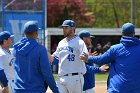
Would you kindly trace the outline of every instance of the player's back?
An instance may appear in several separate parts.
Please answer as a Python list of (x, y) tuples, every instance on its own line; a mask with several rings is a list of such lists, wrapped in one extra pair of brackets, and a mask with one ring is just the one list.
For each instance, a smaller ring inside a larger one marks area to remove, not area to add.
[(113, 53), (111, 58), (115, 57), (115, 59), (112, 63), (110, 68), (110, 70), (111, 68), (108, 82), (109, 86), (108, 89), (110, 92), (108, 93), (113, 93), (110, 91), (119, 91), (115, 93), (139, 93), (140, 91), (140, 82), (139, 77), (140, 79), (140, 74), (138, 74), (140, 70), (140, 56), (139, 58), (140, 52), (140, 42), (137, 38), (133, 37), (129, 37), (123, 36), (121, 39), (121, 43), (113, 46), (111, 48), (109, 51), (112, 51), (109, 53)]
[(38, 44), (35, 40), (35, 39), (26, 40), (26, 38), (24, 41), (24, 39), (20, 42), (14, 45), (15, 60), (15, 76), (16, 74), (15, 81), (15, 89), (17, 93), (23, 93), (28, 90), (29, 91), (31, 92), (29, 93), (36, 93), (37, 91), (40, 92), (42, 91), (43, 92), (45, 91), (44, 87), (43, 83), (44, 85), (44, 80), (41, 73), (40, 65), (39, 61), (40, 63), (40, 56), (41, 52), (46, 51), (44, 47)]

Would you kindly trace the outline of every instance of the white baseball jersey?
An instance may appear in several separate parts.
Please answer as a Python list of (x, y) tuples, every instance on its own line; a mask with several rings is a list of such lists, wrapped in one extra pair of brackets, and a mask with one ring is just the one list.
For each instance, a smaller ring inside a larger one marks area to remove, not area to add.
[(14, 57), (11, 50), (10, 52), (9, 52), (4, 49), (3, 50), (0, 46), (0, 64), (2, 64), (2, 68), (3, 68), (8, 81), (9, 93), (13, 93), (13, 89), (14, 85), (12, 84), (14, 84), (13, 79), (14, 81), (14, 69), (13, 65)]
[(0, 46), (0, 52), (1, 50), (0, 55), (0, 63), (2, 63), (4, 70), (5, 73), (8, 80), (14, 80), (14, 67), (13, 66), (14, 56), (13, 56), (11, 51), (8, 53), (4, 48), (3, 50)]
[(4, 69), (3, 68), (3, 66), (1, 62), (0, 63), (0, 70)]
[(64, 74), (75, 73), (81, 73), (85, 74), (86, 72), (86, 70), (85, 63), (80, 60), (80, 55), (84, 54), (83, 53), (83, 52), (88, 53), (87, 47), (86, 46), (83, 40), (81, 40), (79, 36), (76, 36), (74, 37), (70, 40), (69, 41), (65, 38), (59, 42), (58, 46), (56, 50), (53, 54), (53, 56), (59, 60), (59, 66), (58, 75), (61, 76), (66, 75)]

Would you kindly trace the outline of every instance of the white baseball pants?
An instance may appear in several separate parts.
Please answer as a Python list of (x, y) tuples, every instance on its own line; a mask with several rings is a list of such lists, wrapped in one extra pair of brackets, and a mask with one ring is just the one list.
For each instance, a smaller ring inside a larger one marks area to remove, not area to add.
[(60, 93), (83, 93), (83, 89), (84, 79), (82, 74), (78, 74), (80, 75), (71, 75), (59, 77), (57, 84), (59, 89)]
[(89, 89), (83, 92), (84, 93), (95, 93), (94, 88), (90, 89)]
[(14, 81), (12, 80), (8, 80), (8, 83), (9, 93), (15, 93), (13, 92), (14, 90)]

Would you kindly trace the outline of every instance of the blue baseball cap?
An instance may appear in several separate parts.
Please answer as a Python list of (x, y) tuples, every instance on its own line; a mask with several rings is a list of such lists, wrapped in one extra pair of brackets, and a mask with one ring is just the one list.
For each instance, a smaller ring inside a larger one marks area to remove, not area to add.
[(76, 23), (72, 20), (65, 20), (61, 26), (60, 27), (68, 26), (71, 27), (76, 27)]
[(36, 21), (29, 21), (25, 23), (24, 27), (24, 31), (25, 33), (32, 32), (36, 32), (41, 28), (38, 28), (38, 22)]
[(79, 32), (78, 35), (80, 38), (86, 37), (90, 37), (88, 38), (93, 37), (95, 36), (91, 36), (90, 32), (86, 30), (83, 30)]
[(10, 37), (14, 37), (14, 35), (11, 35), (11, 33), (7, 31), (4, 31), (0, 32), (0, 42), (1, 42), (6, 39), (6, 40)]
[(127, 33), (131, 33), (135, 32), (135, 26), (131, 23), (125, 23), (122, 27), (122, 32)]

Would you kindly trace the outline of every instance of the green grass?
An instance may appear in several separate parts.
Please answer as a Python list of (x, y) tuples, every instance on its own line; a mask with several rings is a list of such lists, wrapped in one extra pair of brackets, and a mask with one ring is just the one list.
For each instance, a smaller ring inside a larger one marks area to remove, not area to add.
[[(108, 74), (95, 74), (95, 80), (98, 81), (107, 81)], [(58, 80), (58, 76), (59, 75), (55, 74), (54, 75), (55, 80)]]
[(107, 81), (108, 74), (95, 74), (95, 80), (98, 81)]
[(58, 79), (58, 75), (57, 74), (53, 74), (55, 80), (57, 81)]

